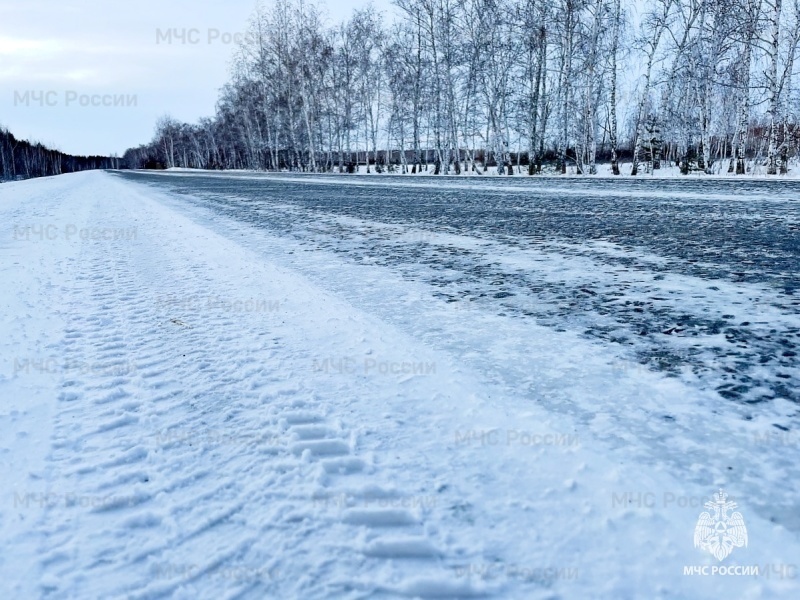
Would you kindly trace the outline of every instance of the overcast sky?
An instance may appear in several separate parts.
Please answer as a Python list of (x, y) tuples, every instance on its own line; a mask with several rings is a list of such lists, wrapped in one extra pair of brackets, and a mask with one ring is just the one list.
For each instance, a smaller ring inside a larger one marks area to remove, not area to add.
[[(102, 4), (92, 0), (0, 0), (0, 124), (18, 137), (38, 141), (71, 154), (121, 154), (128, 148), (151, 140), (156, 118), (167, 113), (178, 119), (191, 122), (213, 114), (218, 90), (226, 81), (233, 43), (226, 43), (232, 35), (244, 31), (257, 0), (138, 0)], [(370, 0), (330, 0), (325, 3), (331, 21), (346, 19), (355, 7), (365, 7)], [(81, 98), (103, 104), (119, 94), (135, 98), (135, 106), (81, 106)], [(198, 30), (191, 43), (165, 40), (167, 30)], [(372, 0), (375, 7), (389, 14), (392, 10), (390, 0)]]

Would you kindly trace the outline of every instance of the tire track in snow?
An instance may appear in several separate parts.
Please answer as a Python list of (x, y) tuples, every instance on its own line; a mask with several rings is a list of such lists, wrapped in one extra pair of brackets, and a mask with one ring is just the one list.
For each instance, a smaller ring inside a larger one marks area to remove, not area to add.
[[(325, 401), (305, 386), (296, 369), (313, 361), (307, 350), (288, 352), (274, 332), (280, 315), (268, 312), (240, 315), (162, 301), (165, 288), (185, 297), (200, 297), (224, 283), (201, 266), (187, 261), (181, 238), (169, 235), (169, 226), (143, 210), (126, 207), (121, 200), (94, 203), (92, 219), (124, 228), (134, 222), (139, 234), (135, 240), (87, 241), (82, 246), (76, 281), (65, 303), (73, 317), (61, 344), (67, 364), (90, 366), (88, 372), (64, 378), (51, 455), (51, 490), (60, 500), (48, 504), (43, 523), (43, 591), (47, 596), (119, 594), (145, 598), (193, 593), (285, 597), (363, 596), (365, 592), (390, 593), (365, 575), (358, 581), (340, 575), (343, 562), (355, 573), (366, 564), (401, 563), (398, 571), (412, 573), (443, 554), (425, 534), (421, 515), (402, 508), (381, 508), (403, 502), (370, 460), (360, 453), (358, 437), (342, 420), (331, 418), (333, 393)], [(294, 582), (287, 571), (316, 544), (323, 544), (338, 561)], [(365, 486), (347, 481), (366, 472), (372, 484)], [(320, 536), (320, 528), (336, 532)], [(414, 592), (425, 596), (425, 585)]]

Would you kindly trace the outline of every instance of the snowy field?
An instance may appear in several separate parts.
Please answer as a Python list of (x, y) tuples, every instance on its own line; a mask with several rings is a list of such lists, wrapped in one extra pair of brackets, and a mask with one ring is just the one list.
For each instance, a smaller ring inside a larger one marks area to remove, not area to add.
[[(2, 292), (0, 395), (0, 510), (0, 598), (800, 598), (800, 364), (796, 354), (800, 339), (800, 182), (701, 180), (418, 179), (195, 173), (112, 173), (91, 172), (0, 185)], [(737, 501), (749, 540), (721, 562), (693, 544), (694, 530), (704, 504), (721, 488)], [(701, 573), (722, 566), (738, 574)]]

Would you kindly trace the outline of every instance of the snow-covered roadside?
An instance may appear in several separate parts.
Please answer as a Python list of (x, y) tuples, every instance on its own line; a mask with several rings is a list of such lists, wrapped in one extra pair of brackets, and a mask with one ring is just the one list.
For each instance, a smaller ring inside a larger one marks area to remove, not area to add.
[[(700, 171), (692, 171), (684, 176), (678, 166), (666, 166), (649, 172), (645, 171), (646, 163), (641, 162), (638, 176), (631, 176), (632, 163), (619, 163), (620, 174), (615, 176), (609, 163), (601, 163), (597, 165), (597, 173), (593, 175), (578, 174), (574, 165), (567, 168), (567, 173), (561, 174), (552, 166), (545, 167), (543, 173), (532, 177), (528, 175), (527, 166), (513, 165), (512, 174), (508, 176), (507, 171), (500, 173), (495, 165), (485, 170), (482, 165), (478, 165), (477, 170), (473, 171), (470, 164), (462, 163), (462, 172), (457, 176), (452, 168), (448, 174), (435, 175), (435, 166), (431, 164), (415, 173), (408, 172), (403, 175), (401, 166), (395, 164), (392, 171), (384, 167), (380, 173), (376, 171), (374, 165), (367, 171), (367, 166), (362, 164), (349, 175), (378, 176), (404, 175), (411, 178), (426, 177), (442, 178), (450, 176), (474, 178), (527, 179), (535, 180), (552, 177), (556, 179), (575, 178), (582, 180), (593, 180), (605, 178), (618, 179), (680, 179), (684, 180), (695, 179), (775, 180), (797, 179), (800, 175), (800, 163), (794, 160), (790, 163), (788, 173), (777, 176), (766, 174), (766, 166), (748, 162), (748, 172), (745, 176), (727, 172), (721, 168), (729, 161), (721, 161), (711, 174)], [(197, 173), (204, 170), (179, 167), (173, 167), (165, 171)], [(225, 173), (257, 173), (259, 172), (238, 169), (225, 171)], [(330, 174), (339, 174), (337, 165)], [(204, 171), (212, 173), (220, 173), (220, 171)]]
[[(0, 279), (3, 283), (0, 299), (2, 310), (0, 329), (2, 368), (0, 372), (0, 479), (5, 483), (0, 504), (0, 535), (3, 551), (0, 555), (0, 587), (16, 590), (13, 595), (6, 593), (5, 597), (36, 597), (38, 570), (36, 562), (38, 539), (30, 511), (19, 510), (21, 505), (15, 501), (33, 487), (41, 489), (51, 440), (60, 380), (57, 366), (43, 357), (57, 355), (56, 349), (63, 341), (67, 318), (60, 301), (67, 287), (80, 246), (76, 244), (31, 244), (22, 230), (26, 225), (44, 226), (49, 237), (64, 235), (64, 230), (53, 229), (87, 220), (89, 204), (63, 203), (69, 188), (72, 194), (88, 183), (87, 193), (91, 193), (91, 180), (65, 182), (56, 177), (5, 185), (0, 192), (0, 210), (4, 230), (0, 238)], [(9, 190), (14, 192), (14, 200), (9, 199)]]
[[(791, 597), (800, 591), (796, 577), (684, 577), (683, 566), (717, 564), (692, 546), (692, 532), (704, 498), (723, 486), (738, 500), (750, 533), (749, 547), (737, 550), (725, 564), (795, 566), (800, 560), (797, 531), (774, 523), (740, 491), (760, 484), (727, 469), (735, 420), (722, 415), (712, 423), (692, 424), (708, 397), (651, 373), (614, 369), (604, 348), (565, 332), (557, 333), (488, 315), (447, 312), (446, 304), (429, 305), (423, 290), (374, 266), (353, 267), (328, 254), (220, 218), (185, 202), (98, 172), (7, 185), (0, 189), (0, 214), (7, 232), (0, 246), (3, 269), (20, 276), (20, 284), (3, 292), (3, 306), (28, 307), (26, 322), (6, 316), (0, 396), (5, 431), (37, 438), (36, 449), (3, 435), (3, 468), (20, 483), (0, 501), (3, 545), (16, 551), (1, 558), (2, 582), (15, 597), (48, 593), (56, 597), (230, 597), (465, 597), (482, 594), (505, 598), (566, 597)], [(663, 461), (644, 450), (650, 434), (669, 435), (669, 427), (656, 425), (666, 414), (679, 421), (676, 451)], [(19, 235), (20, 228), (51, 226), (58, 235)], [(548, 411), (557, 402), (577, 410)], [(26, 398), (39, 391), (38, 407)], [(13, 263), (24, 255), (26, 271)], [(26, 357), (40, 362), (22, 369)]]

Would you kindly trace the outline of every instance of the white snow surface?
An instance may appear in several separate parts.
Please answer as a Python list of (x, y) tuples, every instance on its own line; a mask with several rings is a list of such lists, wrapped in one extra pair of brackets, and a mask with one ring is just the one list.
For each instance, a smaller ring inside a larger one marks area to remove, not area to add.
[[(477, 162), (475, 171), (471, 169), (471, 164), (462, 162), (459, 178), (485, 178), (498, 177), (502, 179), (514, 178), (531, 179), (535, 180), (554, 175), (557, 179), (572, 178), (587, 180), (593, 180), (601, 178), (626, 179), (630, 178), (649, 179), (733, 179), (740, 180), (757, 179), (778, 180), (797, 179), (800, 175), (800, 163), (794, 160), (790, 161), (787, 173), (776, 175), (767, 175), (767, 167), (763, 160), (747, 160), (747, 175), (738, 175), (728, 172), (729, 160), (715, 160), (711, 173), (694, 170), (685, 175), (681, 173), (680, 168), (664, 161), (663, 167), (650, 171), (647, 162), (641, 162), (637, 176), (631, 176), (632, 163), (620, 162), (619, 167), (619, 175), (613, 175), (611, 163), (599, 163), (595, 166), (598, 172), (594, 175), (578, 174), (575, 165), (569, 165), (565, 174), (558, 172), (553, 165), (545, 165), (542, 174), (531, 178), (526, 165), (512, 165), (512, 173), (509, 177), (505, 168), (501, 174), (495, 165), (487, 168)], [(377, 176), (402, 174), (402, 166), (393, 164), (393, 171), (383, 167), (379, 174), (373, 164), (368, 172), (366, 165), (360, 163), (352, 175)], [(420, 168), (417, 173), (411, 174), (411, 165), (407, 165), (407, 176), (439, 178), (443, 175), (435, 175), (435, 165), (429, 164)], [(170, 172), (197, 173), (202, 170), (179, 167), (174, 167), (164, 170)], [(258, 173), (258, 171), (235, 169), (225, 173)], [(447, 175), (456, 176), (455, 170), (452, 165)], [(338, 168), (335, 164), (332, 173), (338, 173)]]
[[(773, 419), (795, 413), (797, 407), (780, 401), (760, 407), (761, 417), (748, 421), (711, 391), (640, 368), (597, 341), (478, 309), (464, 311), (432, 298), (424, 285), (375, 265), (353, 265), (335, 255), (213, 214), (182, 199), (102, 172), (91, 172), (6, 184), (0, 187), (0, 270), (4, 284), (0, 293), (0, 478), (0, 598), (800, 598), (800, 501), (795, 492), (797, 445), (753, 442), (771, 432)], [(748, 543), (722, 562), (693, 545), (693, 531), (704, 502), (721, 487), (735, 499), (747, 525)], [(760, 566), (758, 576), (684, 576), (684, 566)], [(741, 464), (762, 467), (743, 478)]]

